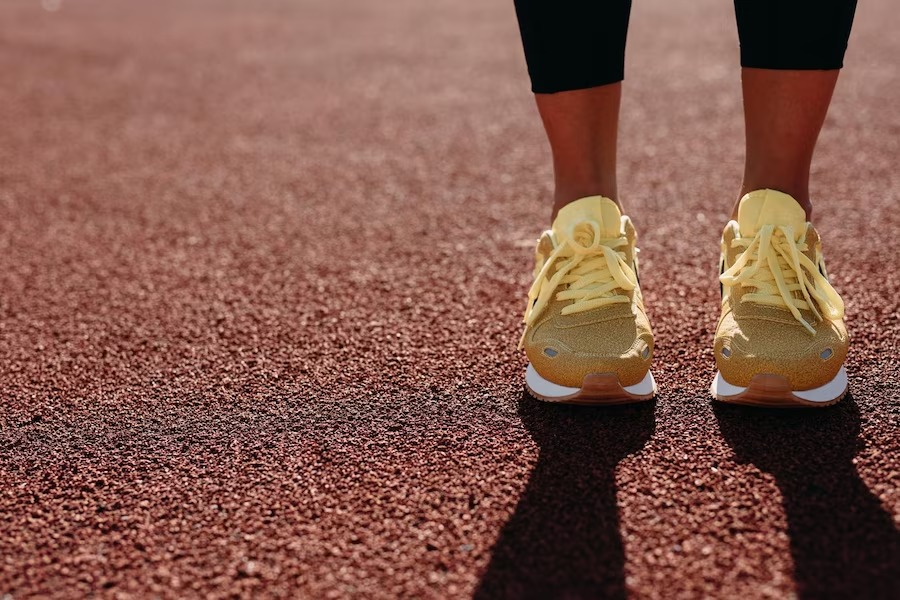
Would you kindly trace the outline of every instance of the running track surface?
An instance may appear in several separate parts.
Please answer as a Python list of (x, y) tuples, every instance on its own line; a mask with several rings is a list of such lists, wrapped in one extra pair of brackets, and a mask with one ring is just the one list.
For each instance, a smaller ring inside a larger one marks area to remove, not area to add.
[(833, 409), (798, 414), (713, 406), (707, 395), (718, 294), (716, 276), (719, 236), (739, 181), (743, 153), (736, 35), (730, 2), (720, 0), (635, 2), (622, 125), (620, 191), (642, 235), (642, 281), (658, 341), (659, 401), (644, 406), (599, 410), (542, 405), (523, 395), (523, 357), (515, 350), (536, 236), (547, 223), (551, 176), (548, 152), (530, 95), (510, 1), (450, 1), (52, 1), (7, 0), (0, 6), (0, 594), (8, 597), (420, 597), (425, 598), (622, 597), (654, 598), (887, 597), (900, 586), (898, 407), (900, 125), (895, 6), (891, 0), (861, 2), (851, 48), (816, 159), (813, 190), (834, 282), (847, 300), (852, 396)]

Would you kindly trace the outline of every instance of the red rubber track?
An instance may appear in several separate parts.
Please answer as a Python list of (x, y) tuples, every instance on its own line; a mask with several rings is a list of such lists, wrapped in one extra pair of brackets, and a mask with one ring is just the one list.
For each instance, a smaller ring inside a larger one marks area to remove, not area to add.
[(528, 87), (511, 1), (219, 0), (3, 0), (0, 9), (0, 595), (5, 598), (138, 597), (521, 597), (750, 598), (888, 597), (900, 587), (898, 411), (900, 123), (900, 49), (894, 0), (861, 1), (847, 60), (813, 168), (815, 212), (835, 285), (847, 300), (852, 396), (833, 409), (795, 413), (713, 406), (706, 391), (714, 370), (711, 346), (719, 293), (716, 278), (719, 236), (739, 184), (743, 149), (736, 29), (729, 1), (649, 0), (634, 3), (622, 123), (620, 190), (641, 234), (643, 287), (659, 345), (654, 369), (662, 392), (655, 404), (600, 410), (539, 404), (523, 394), (524, 359), (516, 349), (535, 239), (549, 218), (550, 159)]

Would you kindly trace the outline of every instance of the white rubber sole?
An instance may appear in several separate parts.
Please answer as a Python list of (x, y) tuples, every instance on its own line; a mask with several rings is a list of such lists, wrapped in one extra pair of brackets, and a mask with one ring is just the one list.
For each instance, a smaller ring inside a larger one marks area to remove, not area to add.
[(549, 402), (576, 404), (596, 404), (601, 405), (634, 403), (652, 399), (657, 393), (656, 383), (650, 370), (640, 383), (630, 386), (622, 386), (614, 373), (596, 373), (586, 375), (581, 388), (562, 386), (544, 379), (530, 363), (526, 370), (525, 380), (528, 392), (536, 399)]
[(728, 403), (772, 407), (816, 407), (827, 406), (837, 403), (846, 395), (849, 385), (846, 369), (842, 366), (834, 378), (822, 386), (807, 390), (792, 390), (786, 378), (770, 374), (757, 374), (752, 378), (749, 386), (743, 387), (729, 384), (718, 371), (710, 387), (711, 395), (717, 400)]

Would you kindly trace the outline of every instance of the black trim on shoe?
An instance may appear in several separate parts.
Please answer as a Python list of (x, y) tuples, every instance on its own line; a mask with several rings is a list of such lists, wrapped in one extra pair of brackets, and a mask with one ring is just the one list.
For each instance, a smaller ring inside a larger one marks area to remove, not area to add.
[[(721, 277), (725, 270), (725, 261), (724, 254), (720, 260), (719, 276)], [(724, 297), (724, 287), (720, 279), (719, 283), (720, 289), (720, 298)]]

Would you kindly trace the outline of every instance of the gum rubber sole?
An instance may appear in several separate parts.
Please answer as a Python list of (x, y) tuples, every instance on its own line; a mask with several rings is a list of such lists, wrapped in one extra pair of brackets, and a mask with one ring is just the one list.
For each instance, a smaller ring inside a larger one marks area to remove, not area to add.
[(783, 376), (764, 373), (754, 375), (751, 379), (749, 386), (743, 387), (730, 384), (718, 372), (712, 383), (710, 393), (716, 400), (727, 403), (762, 407), (781, 408), (809, 407), (814, 408), (831, 406), (843, 399), (848, 390), (848, 380), (845, 368), (842, 366), (836, 376), (827, 384), (811, 390), (792, 390), (787, 379)]
[(629, 404), (651, 400), (656, 395), (657, 387), (654, 379), (649, 370), (642, 381), (636, 385), (623, 387), (614, 373), (593, 373), (585, 376), (581, 388), (561, 386), (545, 379), (529, 364), (526, 371), (526, 388), (529, 394), (538, 400), (553, 403), (587, 405), (610, 405)]

